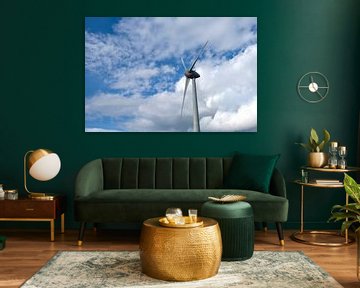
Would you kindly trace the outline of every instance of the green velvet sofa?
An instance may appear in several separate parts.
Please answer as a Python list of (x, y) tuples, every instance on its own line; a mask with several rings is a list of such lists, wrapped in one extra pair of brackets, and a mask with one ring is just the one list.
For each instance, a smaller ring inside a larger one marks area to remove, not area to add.
[(75, 185), (74, 210), (75, 220), (80, 222), (78, 245), (82, 245), (86, 223), (140, 223), (146, 219), (163, 215), (168, 207), (180, 207), (186, 214), (188, 208), (194, 208), (200, 210), (202, 204), (211, 196), (219, 197), (229, 194), (238, 194), (247, 196), (246, 201), (251, 204), (254, 214), (254, 221), (262, 223), (275, 222), (279, 236), (280, 244), (284, 245), (284, 238), (282, 228), (282, 223), (287, 221), (288, 209), (288, 201), (286, 197), (286, 188), (284, 179), (278, 168), (272, 168), (268, 186), (268, 191), (262, 192), (246, 189), (232, 188), (232, 184), (226, 183), (230, 173), (237, 176), (233, 163), (233, 157), (215, 157), (211, 158), (199, 157), (177, 157), (172, 158), (107, 158), (94, 160), (84, 165), (80, 170), (76, 178)]

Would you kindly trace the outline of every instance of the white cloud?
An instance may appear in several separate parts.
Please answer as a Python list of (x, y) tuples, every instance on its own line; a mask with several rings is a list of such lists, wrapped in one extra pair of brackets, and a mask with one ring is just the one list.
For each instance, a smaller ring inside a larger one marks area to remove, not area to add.
[(200, 125), (203, 131), (208, 131), (213, 132), (220, 131), (224, 132), (241, 131), (247, 131), (252, 132), (256, 131), (257, 123), (257, 108), (256, 101), (254, 98), (253, 101), (247, 104), (239, 106), (236, 112), (230, 112), (222, 110), (218, 110), (213, 117), (208, 116), (201, 119)]
[[(113, 72), (114, 77), (116, 80), (108, 85), (113, 89), (118, 89), (128, 91), (130, 90), (133, 93), (140, 93), (148, 89), (154, 88), (154, 84), (152, 79), (161, 75), (166, 74), (167, 76), (175, 74), (175, 68), (168, 65), (162, 65), (158, 67), (145, 66), (144, 64), (140, 64), (135, 67), (130, 67), (127, 69), (120, 69)], [(165, 87), (161, 86), (157, 90), (155, 86), (156, 91), (160, 91)], [(165, 85), (166, 88), (169, 85)], [(164, 81), (162, 82), (168, 83)], [(171, 85), (171, 83), (168, 84)]]
[[(123, 18), (114, 28), (114, 34), (86, 33), (86, 70), (99, 76), (107, 88), (98, 91), (93, 95), (86, 95), (85, 106), (87, 123), (92, 123), (92, 127), (100, 127), (97, 122), (109, 118), (115, 124), (111, 127), (116, 131), (192, 131), (192, 92), (190, 83), (186, 97), (183, 117), (180, 117), (180, 112), (184, 86), (183, 69), (179, 57), (184, 57), (186, 65), (190, 65), (202, 45), (209, 39), (209, 43), (197, 66), (197, 71), (201, 76), (197, 80), (201, 131), (256, 131), (257, 121), (257, 47), (256, 18), (205, 18), (201, 17), (183, 18)], [(96, 131), (104, 128), (92, 128)], [(90, 127), (86, 131), (93, 131)]]

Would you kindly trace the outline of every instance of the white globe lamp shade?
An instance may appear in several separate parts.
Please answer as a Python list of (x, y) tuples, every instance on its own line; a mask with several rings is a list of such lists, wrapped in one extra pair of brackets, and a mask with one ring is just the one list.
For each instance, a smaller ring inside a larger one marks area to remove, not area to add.
[(46, 181), (51, 179), (55, 177), (59, 173), (61, 166), (61, 162), (59, 157), (57, 154), (45, 149), (39, 149), (34, 151), (33, 151), (29, 157), (29, 174), (34, 178), (40, 181)]

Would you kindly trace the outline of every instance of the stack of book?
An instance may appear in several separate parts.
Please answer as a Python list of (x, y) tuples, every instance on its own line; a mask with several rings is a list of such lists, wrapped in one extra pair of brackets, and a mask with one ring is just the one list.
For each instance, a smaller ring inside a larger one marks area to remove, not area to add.
[(341, 184), (343, 183), (338, 180), (334, 179), (316, 179), (315, 182), (316, 184), (329, 185), (334, 185)]

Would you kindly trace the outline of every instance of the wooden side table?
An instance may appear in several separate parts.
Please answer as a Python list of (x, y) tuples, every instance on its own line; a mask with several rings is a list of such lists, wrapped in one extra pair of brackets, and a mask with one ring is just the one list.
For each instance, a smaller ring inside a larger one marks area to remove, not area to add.
[(0, 200), (0, 221), (46, 221), (50, 222), (50, 240), (54, 241), (55, 221), (60, 215), (61, 219), (61, 233), (64, 233), (65, 228), (64, 223), (65, 211), (66, 205), (65, 196), (55, 196), (53, 200), (41, 200), (26, 198), (20, 198), (16, 200)]

